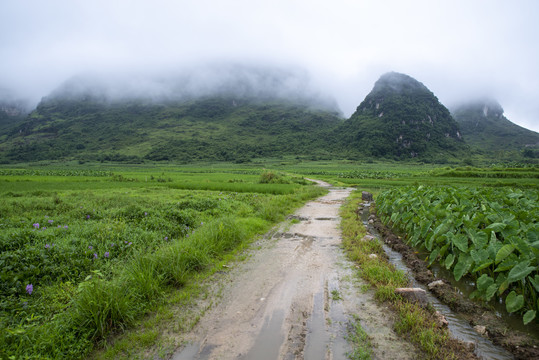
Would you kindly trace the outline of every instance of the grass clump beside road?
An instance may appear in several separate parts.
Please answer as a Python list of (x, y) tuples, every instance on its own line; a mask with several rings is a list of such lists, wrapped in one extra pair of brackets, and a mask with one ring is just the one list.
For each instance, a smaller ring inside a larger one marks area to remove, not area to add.
[[(407, 286), (408, 281), (404, 273), (394, 268), (384, 257), (384, 252), (381, 244), (378, 239), (364, 241), (366, 230), (357, 212), (358, 207), (361, 202), (361, 191), (356, 191), (350, 195), (345, 205), (341, 208), (343, 245), (348, 257), (359, 266), (358, 275), (369, 283), (375, 289), (375, 298), (380, 302), (388, 302), (395, 311), (396, 319), (394, 328), (397, 333), (408, 339), (424, 352), (428, 359), (457, 359), (458, 357), (448, 345), (449, 337), (447, 330), (436, 326), (431, 310), (422, 308), (415, 304), (408, 302), (394, 292), (396, 288)], [(359, 336), (360, 341), (355, 344), (357, 349), (355, 353), (363, 355), (351, 358), (366, 359), (371, 358), (365, 349), (369, 341), (368, 337)], [(369, 255), (376, 254), (376, 257)]]

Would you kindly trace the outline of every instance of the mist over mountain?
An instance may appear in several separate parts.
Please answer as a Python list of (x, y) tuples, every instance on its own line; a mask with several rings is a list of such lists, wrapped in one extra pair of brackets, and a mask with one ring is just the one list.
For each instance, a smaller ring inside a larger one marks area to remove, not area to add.
[(335, 101), (314, 85), (306, 71), (234, 64), (211, 64), (176, 72), (89, 74), (72, 77), (48, 95), (28, 114), (12, 100), (0, 112), (0, 162), (17, 162), (66, 159), (131, 162), (154, 161), (168, 161), (187, 162), (201, 160), (248, 161), (253, 158), (295, 156), (311, 159), (347, 158), (352, 159), (379, 158), (399, 160), (416, 159), (429, 162), (458, 162), (472, 154), (486, 158), (499, 158), (498, 150), (511, 151), (505, 158), (512, 158), (532, 148), (525, 156), (536, 157), (533, 146), (539, 142), (538, 134), (513, 124), (503, 116), (503, 109), (496, 101), (485, 99), (468, 103), (454, 109), (455, 121), (448, 110), (426, 86), (408, 75), (392, 72), (382, 75), (349, 119), (344, 119)]
[(144, 73), (88, 73), (75, 76), (65, 82), (42, 100), (42, 102), (64, 100), (72, 101), (89, 100), (106, 103), (137, 100), (148, 103), (159, 103), (178, 102), (207, 97), (216, 97), (223, 96), (253, 101), (284, 100), (333, 111), (340, 111), (334, 98), (315, 88), (308, 73), (300, 69), (289, 69), (230, 63), (215, 63), (200, 65), (175, 71)]
[(495, 99), (489, 98), (482, 98), (468, 101), (452, 108), (452, 115), (459, 124), (463, 135), (468, 143), (477, 153), (484, 154), (503, 151), (524, 151), (526, 150), (534, 152), (539, 148), (539, 133), (538, 133), (515, 124), (505, 117), (503, 108)]
[(236, 65), (196, 67), (194, 72), (187, 71), (173, 75), (161, 76), (115, 74), (110, 76), (96, 75), (77, 76), (67, 81), (40, 102), (35, 110), (21, 123), (10, 131), (6, 142), (0, 145), (0, 150), (8, 161), (25, 161), (73, 158), (84, 160), (110, 160), (131, 162), (169, 160), (185, 162), (196, 160), (209, 160), (246, 161), (252, 158), (297, 154), (310, 156), (327, 154), (331, 130), (342, 122), (340, 112), (334, 100), (313, 88), (306, 72)]
[(342, 126), (340, 130), (342, 135), (344, 149), (355, 150), (371, 156), (397, 158), (401, 159), (418, 157), (425, 158), (441, 158), (449, 156), (454, 156), (465, 149), (465, 144), (460, 134), (458, 125), (451, 116), (448, 109), (440, 103), (435, 95), (423, 84), (407, 75), (394, 72), (383, 74), (376, 82), (372, 90), (361, 103), (354, 114)]

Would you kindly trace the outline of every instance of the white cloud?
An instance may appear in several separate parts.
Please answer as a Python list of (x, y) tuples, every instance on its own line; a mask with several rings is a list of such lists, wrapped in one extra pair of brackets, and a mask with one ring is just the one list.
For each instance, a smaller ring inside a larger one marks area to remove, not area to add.
[(503, 1), (499, 0), (381, 1), (252, 0), (142, 1), (21, 0), (0, 2), (0, 83), (23, 90), (37, 100), (66, 79), (79, 72), (106, 70), (154, 71), (158, 69), (176, 68), (201, 61), (225, 60), (302, 66), (310, 71), (319, 85), (333, 92), (346, 115), (350, 114), (373, 86), (375, 80), (384, 72), (392, 70), (407, 73), (425, 84), (446, 104), (474, 95), (495, 95), (513, 121), (539, 132), (539, 109), (534, 104), (539, 95), (539, 43), (536, 39), (539, 29), (539, 2), (531, 0)]

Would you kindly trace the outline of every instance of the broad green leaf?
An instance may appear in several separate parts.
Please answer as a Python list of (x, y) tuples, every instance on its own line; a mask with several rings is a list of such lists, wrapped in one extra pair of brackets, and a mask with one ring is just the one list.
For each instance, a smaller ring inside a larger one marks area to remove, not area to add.
[(516, 255), (512, 254), (500, 264), (498, 266), (495, 270), (495, 272), (502, 272), (510, 270), (514, 268), (519, 263), (518, 259)]
[(535, 267), (531, 266), (529, 266), (530, 262), (528, 261), (523, 261), (518, 264), (510, 270), (508, 274), (507, 281), (510, 283), (524, 279), (527, 275), (529, 275), (534, 269), (535, 271)]
[(470, 237), (475, 246), (476, 249), (482, 249), (486, 247), (488, 242), (488, 237), (486, 233), (484, 232), (478, 232), (477, 233), (473, 233)]
[(489, 257), (488, 251), (486, 249), (483, 249), (479, 250), (472, 250), (471, 249), (470, 254), (472, 258), (476, 264), (481, 264), (485, 262), (486, 262)]
[(537, 292), (539, 292), (539, 275), (535, 275), (534, 278), (530, 277), (528, 277), (528, 281), (530, 282)]
[(482, 274), (477, 280), (477, 287), (481, 292), (485, 292), (490, 285), (494, 284), (494, 279), (487, 275), (488, 274)]
[(441, 248), (437, 247), (428, 255), (428, 260), (429, 258), (428, 264), (429, 266), (432, 265), (438, 256), (440, 249)]
[(474, 268), (472, 272), (475, 272), (480, 271), (488, 267), (492, 264), (494, 263), (494, 261), (489, 259), (484, 263), (481, 264)]
[(501, 295), (507, 290), (509, 285), (508, 281), (504, 281), (499, 287), (498, 290), (498, 294)]
[(468, 271), (471, 265), (471, 260), (467, 255), (463, 254), (461, 254), (457, 263), (454, 268), (453, 273), (455, 280), (459, 281)]
[(500, 263), (502, 261), (514, 251), (515, 249), (514, 245), (510, 244), (505, 244), (507, 245), (503, 245), (501, 249), (497, 252), (496, 257), (496, 261), (495, 259), (496, 264)]
[(448, 271), (451, 267), (454, 261), (455, 257), (453, 254), (449, 254), (446, 258), (444, 264), (447, 270), (448, 268)]
[(524, 296), (522, 295), (517, 295), (515, 291), (511, 291), (507, 296), (505, 300), (506, 304), (506, 310), (510, 313), (517, 311), (523, 307), (524, 303)]
[(532, 321), (536, 316), (536, 312), (533, 310), (529, 310), (524, 314), (523, 318), (523, 322), (525, 326), (526, 325)]
[(465, 235), (461, 234), (457, 234), (453, 239), (453, 244), (460, 250), (464, 253), (466, 253), (468, 250), (468, 239)]
[(529, 241), (531, 243), (539, 242), (539, 232), (534, 229), (530, 229), (530, 231), (529, 229), (526, 235), (527, 235), (528, 242)]
[(492, 242), (488, 245), (487, 250), (489, 253), (489, 257), (493, 260), (497, 259), (496, 258), (497, 253), (501, 248), (503, 246), (502, 243), (498, 242), (499, 241), (495, 241), (493, 242)]
[(448, 244), (444, 245), (440, 250), (439, 255), (440, 258), (443, 258), (448, 249), (450, 244)]
[(434, 238), (435, 238), (433, 234), (429, 234), (425, 241), (425, 246), (428, 251), (431, 251), (434, 243)]
[(491, 284), (487, 289), (485, 293), (485, 298), (488, 302), (493, 297), (498, 289), (498, 285), (496, 284)]
[(499, 232), (506, 228), (507, 225), (503, 223), (499, 222), (495, 222), (486, 227), (486, 229), (491, 230), (495, 232)]

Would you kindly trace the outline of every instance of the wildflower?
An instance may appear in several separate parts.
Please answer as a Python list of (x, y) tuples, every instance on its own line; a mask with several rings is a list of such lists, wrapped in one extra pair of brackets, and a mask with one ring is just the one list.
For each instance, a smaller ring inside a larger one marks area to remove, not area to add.
[(52, 218), (51, 220), (50, 218), (48, 221), (49, 224), (52, 224), (53, 222)]
[(90, 215), (89, 214), (85, 217), (88, 219), (90, 219)]
[(68, 229), (68, 225), (66, 225), (65, 224), (64, 229)]
[(46, 230), (47, 228), (48, 227), (43, 227), (42, 230)]
[(166, 237), (165, 235), (164, 240), (167, 241), (168, 239), (167, 235)]
[(26, 287), (26, 292), (30, 295), (32, 294), (33, 290), (33, 286), (32, 284), (28, 284)]
[(45, 248), (47, 249), (51, 247), (50, 246), (49, 244), (45, 244)]
[(95, 253), (93, 254), (94, 258), (95, 259), (99, 258), (98, 257), (97, 253)]
[(114, 247), (116, 245), (113, 243), (112, 242), (111, 247)]
[(186, 234), (186, 237), (189, 237), (189, 234)]
[(61, 228), (61, 225), (56, 226), (59, 228)]
[(88, 249), (92, 250), (93, 248), (94, 247), (90, 245), (89, 247), (88, 245)]
[(33, 226), (34, 228), (39, 229), (40, 226), (39, 223), (34, 223)]
[(149, 214), (146, 212), (144, 212), (144, 215), (147, 216)]
[(201, 225), (202, 227), (203, 223), (202, 221), (200, 225)]
[(132, 242), (130, 242), (129, 241), (128, 246), (132, 245)]
[(105, 252), (104, 257), (107, 258), (109, 257), (109, 252), (107, 252), (109, 251)]

